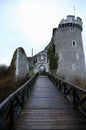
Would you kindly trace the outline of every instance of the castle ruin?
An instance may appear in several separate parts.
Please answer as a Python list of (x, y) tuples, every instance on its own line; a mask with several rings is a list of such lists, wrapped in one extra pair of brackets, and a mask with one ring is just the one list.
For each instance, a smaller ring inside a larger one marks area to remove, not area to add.
[[(18, 48), (16, 53), (15, 68), (16, 68), (15, 73), (18, 76), (24, 74), (24, 75), (28, 73), (29, 70), (28, 65), (29, 67), (33, 66), (35, 70), (35, 72), (39, 72), (38, 71), (40, 67), (40, 66), (44, 66), (46, 71), (48, 72), (49, 70), (49, 61), (47, 56), (47, 52), (50, 46), (53, 46), (55, 54), (58, 54), (59, 58), (59, 62), (57, 72), (58, 75), (65, 75), (65, 78), (68, 80), (72, 79), (77, 76), (82, 77), (86, 77), (85, 71), (86, 73), (85, 66), (85, 60), (83, 46), (82, 38), (82, 34), (83, 26), (82, 19), (78, 17), (76, 18), (72, 15), (68, 15), (66, 19), (62, 19), (59, 24), (58, 27), (53, 29), (53, 32), (52, 37), (50, 43), (46, 46), (44, 50), (40, 52), (36, 55), (30, 58), (26, 57), (26, 54), (21, 51), (19, 51), (23, 49), (19, 48)], [(39, 61), (39, 60), (41, 56), (41, 61)], [(22, 51), (24, 52), (24, 50)]]
[(84, 77), (85, 75), (85, 62), (83, 46), (82, 38), (82, 34), (83, 26), (82, 19), (78, 17), (76, 18), (72, 15), (68, 15), (66, 19), (62, 19), (59, 24), (58, 27), (59, 28), (54, 28), (53, 30), (53, 34), (52, 39), (50, 43), (47, 47), (53, 44), (55, 48), (55, 53), (59, 55), (59, 66), (57, 72), (57, 73), (62, 75), (63, 73), (66, 77), (66, 79), (70, 79), (76, 76)]

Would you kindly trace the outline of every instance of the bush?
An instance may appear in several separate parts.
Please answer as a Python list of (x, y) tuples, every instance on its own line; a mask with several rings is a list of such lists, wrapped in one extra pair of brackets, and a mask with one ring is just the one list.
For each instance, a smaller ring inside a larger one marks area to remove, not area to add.
[(11, 76), (5, 76), (1, 78), (0, 79), (0, 102), (6, 98), (12, 91), (13, 89), (13, 85), (12, 87), (13, 83), (13, 77)]
[(1, 65), (0, 68), (0, 78), (4, 77), (4, 76), (8, 75), (8, 67), (4, 65)]
[(6, 97), (17, 89), (29, 79), (27, 77), (23, 77), (23, 78), (16, 81), (13, 74), (10, 72), (8, 67), (4, 65), (0, 66), (0, 102), (2, 102)]
[(80, 88), (86, 89), (86, 78), (82, 78), (78, 76), (76, 77), (75, 77), (73, 81), (71, 82), (77, 86), (82, 87)]
[(57, 74), (57, 77), (63, 80), (67, 79), (66, 78), (65, 74)]

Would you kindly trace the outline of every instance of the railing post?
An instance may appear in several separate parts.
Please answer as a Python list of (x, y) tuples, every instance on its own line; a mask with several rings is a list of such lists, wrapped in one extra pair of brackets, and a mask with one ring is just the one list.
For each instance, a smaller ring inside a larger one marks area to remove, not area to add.
[(76, 108), (76, 92), (74, 88), (73, 89), (73, 107)]
[(10, 107), (10, 125), (9, 123), (10, 130), (14, 129), (13, 128), (14, 118), (14, 103), (12, 99)]
[(58, 88), (58, 82), (56, 78), (56, 88)]
[(24, 105), (25, 101), (25, 88), (22, 93), (22, 107)]
[(66, 85), (64, 84), (63, 83), (64, 87), (64, 93), (66, 96)]
[(27, 85), (27, 92), (26, 93), (28, 99), (29, 96), (29, 85)]
[(59, 79), (58, 83), (59, 81), (59, 89), (61, 92), (61, 83)]

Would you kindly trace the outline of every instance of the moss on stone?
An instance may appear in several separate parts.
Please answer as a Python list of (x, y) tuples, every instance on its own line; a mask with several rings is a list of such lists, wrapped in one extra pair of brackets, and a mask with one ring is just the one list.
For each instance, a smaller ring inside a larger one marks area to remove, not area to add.
[(15, 75), (15, 71), (16, 67), (15, 63), (16, 61), (16, 57), (17, 49), (16, 49), (13, 55), (10, 66), (9, 65), (9, 70), (11, 73), (11, 74)]

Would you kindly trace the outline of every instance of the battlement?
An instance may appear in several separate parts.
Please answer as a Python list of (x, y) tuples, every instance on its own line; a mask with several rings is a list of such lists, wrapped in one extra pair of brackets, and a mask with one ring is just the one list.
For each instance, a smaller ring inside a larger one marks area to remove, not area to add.
[(75, 16), (73, 15), (68, 15), (66, 19), (63, 19), (61, 20), (59, 25), (58, 28), (71, 27), (78, 27), (82, 32), (82, 24), (83, 26), (82, 19), (79, 17), (75, 18)]

